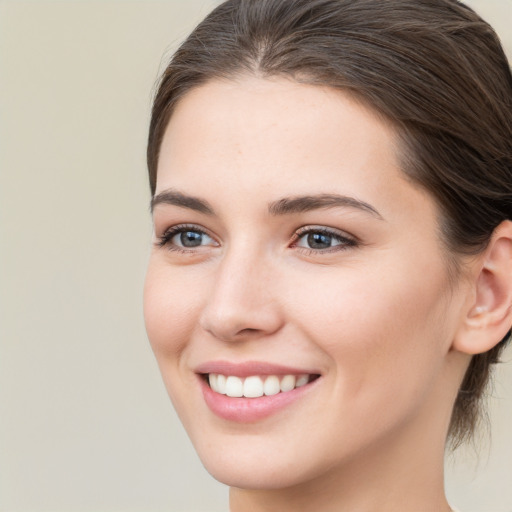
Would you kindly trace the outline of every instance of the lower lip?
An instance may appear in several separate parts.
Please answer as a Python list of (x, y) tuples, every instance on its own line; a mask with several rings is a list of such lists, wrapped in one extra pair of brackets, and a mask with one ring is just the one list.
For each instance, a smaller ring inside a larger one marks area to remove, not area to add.
[(207, 405), (213, 413), (222, 418), (229, 421), (241, 423), (249, 423), (259, 421), (276, 413), (299, 399), (309, 392), (320, 379), (316, 379), (312, 382), (304, 386), (299, 387), (287, 392), (281, 392), (275, 395), (255, 398), (236, 398), (217, 393), (212, 390), (202, 377), (200, 377), (202, 392)]

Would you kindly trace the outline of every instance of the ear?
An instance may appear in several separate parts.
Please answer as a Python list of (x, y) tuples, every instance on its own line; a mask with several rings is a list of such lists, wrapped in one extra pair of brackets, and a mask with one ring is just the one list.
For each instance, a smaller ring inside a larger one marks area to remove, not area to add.
[(464, 312), (464, 316), (458, 330), (452, 346), (456, 350), (471, 355), (486, 352), (491, 349), (503, 339), (512, 326), (512, 221), (507, 220), (502, 222), (494, 231), (489, 244), (485, 251), (478, 257), (471, 275), (471, 283), (473, 292)]

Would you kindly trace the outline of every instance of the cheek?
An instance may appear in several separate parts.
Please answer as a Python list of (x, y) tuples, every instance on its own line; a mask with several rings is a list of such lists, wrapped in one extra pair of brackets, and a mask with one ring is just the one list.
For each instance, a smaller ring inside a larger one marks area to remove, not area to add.
[(318, 275), (314, 285), (303, 290), (303, 300), (297, 300), (294, 317), (300, 321), (300, 328), (330, 357), (338, 403), (356, 404), (362, 414), (383, 409), (392, 410), (395, 403), (397, 407), (412, 407), (415, 399), (428, 391), (441, 368), (449, 336), (446, 328), (447, 304), (446, 283), (442, 270), (430, 272), (429, 279), (417, 272), (417, 267), (400, 266), (399, 270), (393, 270), (393, 265), (385, 265), (386, 272), (379, 271), (377, 266), (374, 272), (342, 272), (337, 276), (323, 279)]
[(202, 297), (201, 288), (190, 284), (198, 281), (182, 271), (177, 271), (161, 259), (160, 255), (153, 255), (149, 263), (144, 289), (144, 316), (147, 334), (169, 396), (178, 414), (188, 431), (193, 423), (188, 412), (192, 401), (190, 396), (191, 390), (195, 389), (195, 381), (194, 374), (187, 370), (187, 360), (186, 356), (189, 343), (198, 324)]
[(197, 324), (199, 316), (199, 307), (201, 300), (200, 290), (190, 282), (182, 272), (173, 272), (171, 267), (150, 260), (144, 286), (144, 316), (148, 337), (159, 364), (163, 363), (160, 358), (174, 358), (184, 350), (193, 330)]

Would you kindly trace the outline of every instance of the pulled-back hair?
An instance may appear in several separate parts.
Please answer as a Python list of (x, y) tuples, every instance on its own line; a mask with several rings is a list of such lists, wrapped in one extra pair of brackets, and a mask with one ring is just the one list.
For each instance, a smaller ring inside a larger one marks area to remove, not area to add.
[[(178, 50), (163, 75), (153, 105), (147, 154), (151, 190), (154, 195), (160, 144), (176, 103), (190, 90), (213, 79), (230, 79), (249, 74), (263, 77), (284, 76), (300, 82), (323, 85), (344, 91), (371, 107), (394, 126), (398, 135), (402, 170), (415, 183), (427, 190), (438, 204), (440, 229), (453, 269), (458, 272), (456, 254), (477, 254), (485, 248), (496, 226), (505, 219), (512, 219), (512, 74), (499, 40), (492, 28), (468, 7), (455, 0), (228, 0), (219, 6), (199, 24)], [(450, 429), (451, 441), (458, 444), (471, 436), (479, 416), (479, 407), (492, 368), (510, 336), (511, 332), (491, 351), (473, 356), (456, 399)]]

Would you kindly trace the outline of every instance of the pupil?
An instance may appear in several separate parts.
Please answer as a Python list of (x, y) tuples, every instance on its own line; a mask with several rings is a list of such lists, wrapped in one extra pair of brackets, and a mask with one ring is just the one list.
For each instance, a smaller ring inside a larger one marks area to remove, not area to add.
[(202, 239), (202, 234), (196, 232), (188, 231), (186, 232), (182, 232), (180, 236), (180, 240), (183, 246), (188, 247), (196, 247), (201, 245)]
[(311, 248), (318, 249), (328, 248), (331, 247), (332, 237), (328, 235), (320, 233), (312, 233), (308, 235), (308, 244)]

